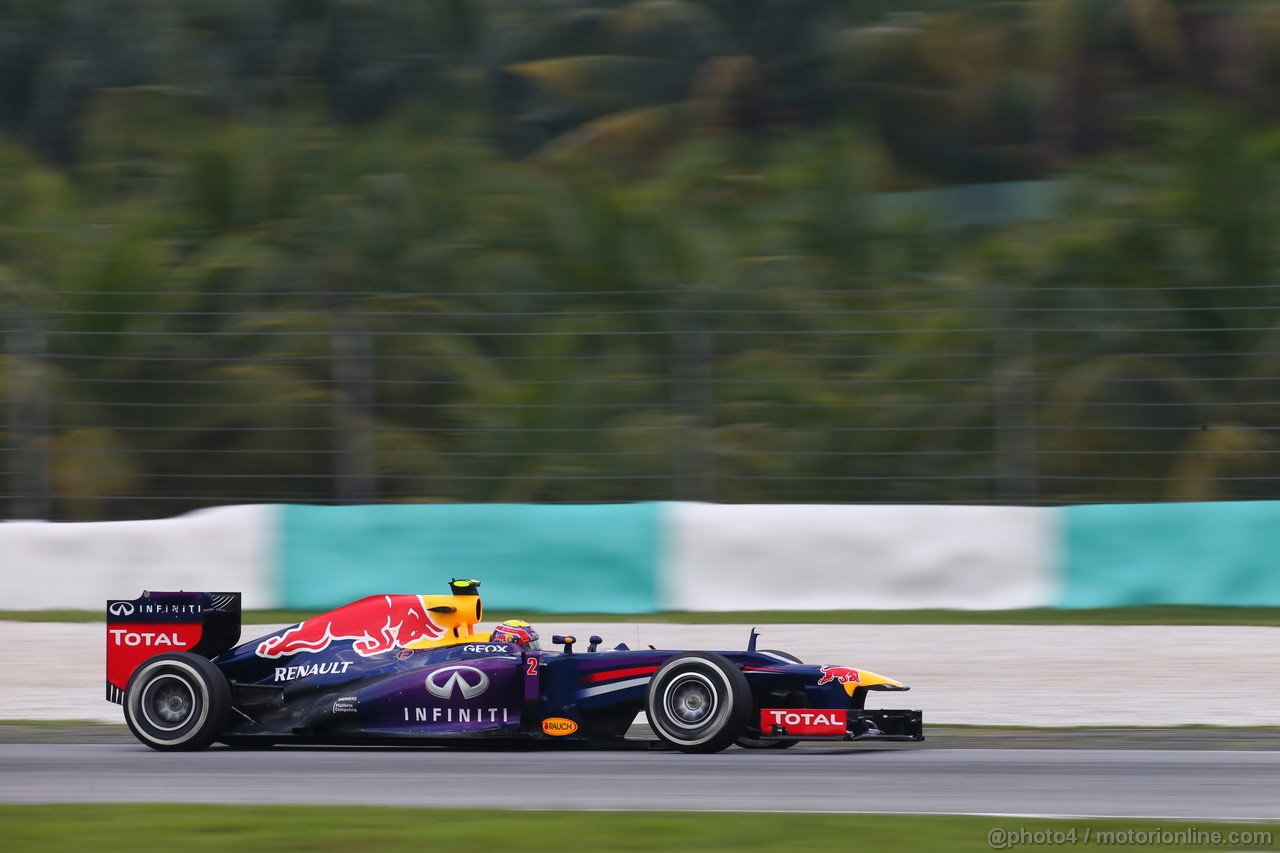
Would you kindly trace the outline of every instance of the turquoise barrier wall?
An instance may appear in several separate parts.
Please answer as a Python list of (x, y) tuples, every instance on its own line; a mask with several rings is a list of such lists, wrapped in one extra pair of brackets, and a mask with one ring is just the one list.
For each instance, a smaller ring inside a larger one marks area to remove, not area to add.
[(284, 508), (280, 543), (284, 606), (295, 608), (327, 608), (373, 593), (445, 594), (450, 577), (480, 579), (486, 608), (596, 612), (647, 612), (659, 609), (660, 503), (608, 505), (428, 504), (324, 507), (291, 505)]
[(1280, 606), (1280, 501), (1081, 506), (1065, 508), (1065, 528), (1063, 580), (1064, 594), (1060, 606), (1072, 608), (1120, 606), (1157, 603), (1253, 606)]
[[(279, 529), (279, 561), (275, 573), (285, 607), (320, 609), (381, 592), (443, 593), (449, 577), (476, 577), (483, 581), (486, 604), (492, 608), (569, 612), (650, 612), (670, 608), (673, 602), (663, 600), (664, 577), (683, 565), (664, 549), (671, 505), (379, 505), (353, 507), (284, 506)], [(1056, 546), (1045, 550), (1056, 593), (1042, 604), (1076, 609), (1149, 604), (1280, 606), (1280, 502), (1097, 505), (1042, 510), (1061, 521)], [(730, 584), (735, 568), (724, 565), (725, 582)], [(681, 577), (665, 577), (665, 585), (680, 585)], [(687, 530), (677, 538), (693, 541)]]

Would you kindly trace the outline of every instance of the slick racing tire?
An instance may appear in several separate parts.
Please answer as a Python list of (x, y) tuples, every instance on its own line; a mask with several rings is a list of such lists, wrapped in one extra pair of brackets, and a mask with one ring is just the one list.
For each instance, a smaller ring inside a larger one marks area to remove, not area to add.
[(673, 656), (661, 666), (650, 681), (645, 698), (645, 708), (650, 726), (661, 741), (678, 750), (689, 753), (711, 753), (721, 751), (733, 743), (744, 731), (752, 706), (752, 698), (746, 677), (737, 666), (723, 656), (711, 653), (692, 652)]
[(147, 746), (161, 751), (187, 751), (207, 748), (226, 727), (231, 711), (231, 691), (225, 675), (208, 659), (191, 653), (181, 652), (158, 655), (144, 662), (129, 679), (124, 696), (125, 723), (137, 739)]

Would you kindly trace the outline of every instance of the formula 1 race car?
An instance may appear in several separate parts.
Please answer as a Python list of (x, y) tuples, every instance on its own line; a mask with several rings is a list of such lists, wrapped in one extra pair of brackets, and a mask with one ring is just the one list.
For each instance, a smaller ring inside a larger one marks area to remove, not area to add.
[(507, 623), (492, 631), (475, 631), (484, 614), (476, 580), (453, 580), (450, 595), (379, 595), (365, 598), (240, 646), (240, 593), (144, 592), (141, 598), (107, 602), (107, 700), (123, 705), (126, 724), (141, 743), (158, 750), (196, 750), (217, 742), (244, 749), (281, 743), (445, 743), (476, 739), (573, 743), (621, 743), (640, 710), (661, 743), (687, 753), (717, 752), (735, 743), (747, 748), (783, 748), (802, 740), (924, 740), (919, 710), (873, 710), (863, 707), (868, 691), (909, 689), (895, 680), (852, 667), (807, 665), (783, 652), (756, 649), (757, 632), (752, 628), (745, 651), (704, 652), (600, 647), (601, 639), (592, 635), (585, 653), (575, 651), (574, 636), (553, 636), (561, 651), (542, 649), (536, 633), (524, 623)]

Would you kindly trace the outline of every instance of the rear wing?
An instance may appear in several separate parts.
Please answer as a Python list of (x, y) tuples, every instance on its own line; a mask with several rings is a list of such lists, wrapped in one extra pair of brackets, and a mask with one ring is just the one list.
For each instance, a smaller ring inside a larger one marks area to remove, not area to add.
[(165, 652), (186, 651), (212, 658), (234, 647), (239, 641), (241, 630), (241, 593), (144, 592), (141, 597), (131, 600), (108, 600), (106, 612), (106, 700), (122, 705), (125, 688), (131, 675), (147, 659)]

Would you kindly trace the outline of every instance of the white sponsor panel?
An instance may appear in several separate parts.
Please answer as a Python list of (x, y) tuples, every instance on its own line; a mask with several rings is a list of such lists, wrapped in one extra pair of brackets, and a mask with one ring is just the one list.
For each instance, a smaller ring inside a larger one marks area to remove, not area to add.
[(1052, 509), (966, 506), (738, 505), (675, 503), (666, 506), (664, 557), (660, 566), (665, 608), (696, 611), (854, 609), (1006, 609), (1047, 606), (1057, 601), (1057, 564), (1060, 547), (1056, 512)]
[(212, 508), (162, 520), (80, 523), (4, 522), (0, 529), (0, 608), (19, 610), (54, 609), (84, 609), (101, 611), (107, 599), (135, 598), (144, 590), (175, 591), (233, 590), (242, 592), (244, 608), (279, 607), (280, 597), (275, 580), (278, 507), (254, 505)]

